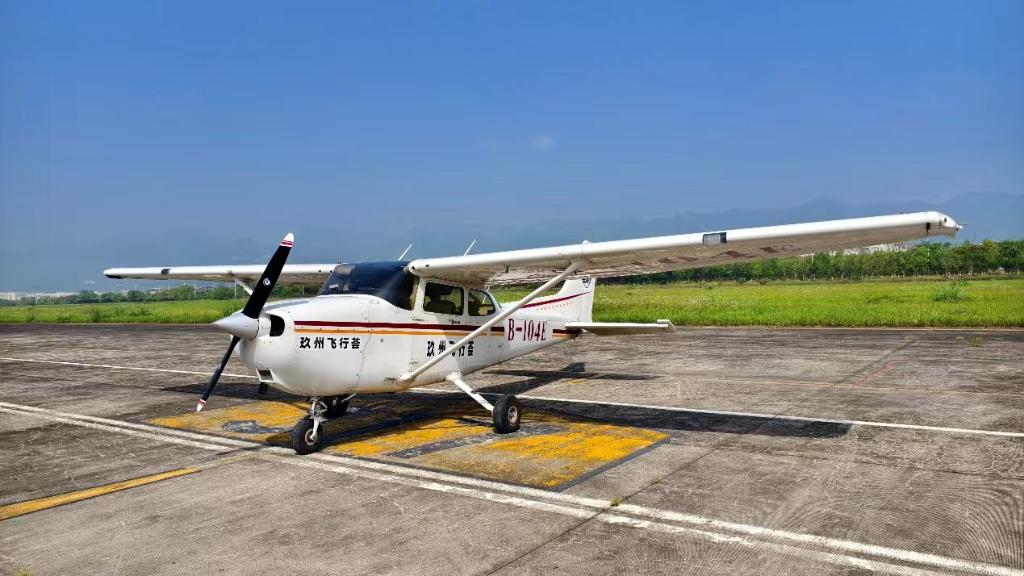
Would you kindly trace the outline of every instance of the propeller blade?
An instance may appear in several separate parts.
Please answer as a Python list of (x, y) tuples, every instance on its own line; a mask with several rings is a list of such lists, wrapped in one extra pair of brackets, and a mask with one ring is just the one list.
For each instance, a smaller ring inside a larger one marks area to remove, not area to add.
[(250, 318), (256, 319), (267, 301), (276, 283), (286, 261), (294, 242), (294, 235), (289, 233), (283, 239), (265, 269), (241, 313)]
[(215, 326), (233, 335), (230, 344), (218, 368), (212, 376), (204, 393), (197, 403), (196, 412), (202, 410), (215, 387), (234, 349), (241, 339), (251, 340), (257, 336), (259, 327), (258, 318), (274, 287), (284, 266), (294, 242), (294, 234), (288, 233), (282, 240), (254, 288), (242, 311), (213, 322)]
[(223, 357), (219, 366), (212, 376), (205, 391), (197, 404), (196, 411), (200, 412), (203, 408), (216, 385), (235, 347), (241, 339), (237, 336), (233, 336), (226, 352)]

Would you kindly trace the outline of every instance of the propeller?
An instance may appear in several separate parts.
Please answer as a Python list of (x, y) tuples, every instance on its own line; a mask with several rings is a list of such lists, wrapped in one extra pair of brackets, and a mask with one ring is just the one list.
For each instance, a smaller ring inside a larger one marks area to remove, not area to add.
[(259, 316), (277, 282), (294, 242), (294, 235), (290, 233), (284, 237), (270, 260), (242, 310), (212, 323), (215, 327), (233, 335), (228, 348), (197, 404), (196, 411), (202, 410), (216, 385), (235, 347), (242, 339), (251, 340), (256, 337), (259, 327)]

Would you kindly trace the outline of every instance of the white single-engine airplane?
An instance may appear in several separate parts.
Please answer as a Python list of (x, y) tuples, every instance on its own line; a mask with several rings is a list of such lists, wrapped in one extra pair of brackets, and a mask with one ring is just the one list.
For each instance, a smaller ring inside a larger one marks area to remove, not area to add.
[[(495, 431), (502, 434), (518, 430), (522, 411), (514, 395), (501, 395), (493, 405), (463, 380), (465, 375), (578, 336), (583, 330), (601, 336), (675, 331), (668, 319), (649, 324), (592, 322), (591, 314), (596, 278), (642, 274), (815, 253), (910, 240), (931, 236), (954, 236), (960, 227), (952, 218), (938, 211), (721, 231), (405, 261), (285, 265), (294, 237), (288, 233), (265, 268), (258, 265), (107, 269), (104, 274), (110, 278), (177, 279), (236, 282), (251, 294), (243, 309), (213, 324), (232, 336), (228, 349), (197, 405), (197, 412), (204, 406), (237, 344), (242, 363), (258, 372), (261, 393), (269, 386), (310, 399), (309, 415), (295, 424), (291, 444), (300, 455), (320, 450), (324, 421), (342, 416), (355, 393), (394, 392), (444, 381), (453, 383), (492, 414)], [(276, 282), (295, 284), (324, 283), (317, 297), (266, 304)], [(497, 285), (537, 284), (542, 284), (518, 302), (498, 304), (486, 288)], [(561, 282), (560, 292), (549, 296), (540, 295)]]

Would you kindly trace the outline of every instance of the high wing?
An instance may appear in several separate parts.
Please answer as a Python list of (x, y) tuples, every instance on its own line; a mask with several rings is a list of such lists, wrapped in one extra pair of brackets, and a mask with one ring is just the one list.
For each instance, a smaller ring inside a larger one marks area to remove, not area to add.
[(953, 219), (939, 212), (925, 212), (688, 234), (569, 245), (554, 247), (413, 260), (407, 268), (416, 275), (475, 285), (511, 285), (543, 281), (564, 270), (573, 262), (579, 262), (575, 276), (609, 277), (653, 273), (824, 252), (904, 241), (933, 236), (954, 236), (960, 227)]
[[(134, 279), (167, 280), (173, 279), (230, 282), (237, 280), (250, 285), (259, 279), (264, 270), (265, 264), (252, 265), (177, 266), (173, 267), (114, 268), (103, 271), (107, 277), (118, 279), (130, 278)], [(337, 264), (299, 264), (285, 265), (278, 279), (277, 284), (319, 285), (324, 282)]]

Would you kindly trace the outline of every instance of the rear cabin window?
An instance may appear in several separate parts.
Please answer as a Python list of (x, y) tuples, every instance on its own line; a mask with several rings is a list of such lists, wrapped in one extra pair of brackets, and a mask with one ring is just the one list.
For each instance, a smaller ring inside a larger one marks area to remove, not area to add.
[(496, 309), (495, 303), (487, 292), (476, 290), (468, 290), (468, 312), (470, 316), (488, 316), (494, 313)]
[(335, 295), (356, 294), (371, 295), (382, 299), (397, 307), (410, 311), (413, 306), (413, 292), (415, 281), (414, 276), (405, 271), (406, 262), (369, 262), (353, 264), (340, 264), (336, 266), (320, 291), (320, 295)]
[(424, 295), (424, 301), (423, 308), (425, 312), (450, 315), (463, 315), (463, 288), (430, 282), (425, 284)]

